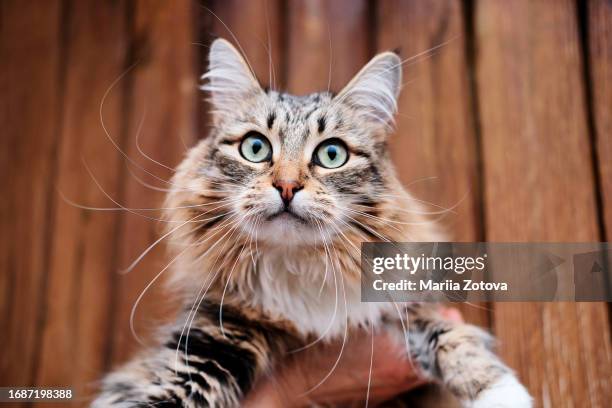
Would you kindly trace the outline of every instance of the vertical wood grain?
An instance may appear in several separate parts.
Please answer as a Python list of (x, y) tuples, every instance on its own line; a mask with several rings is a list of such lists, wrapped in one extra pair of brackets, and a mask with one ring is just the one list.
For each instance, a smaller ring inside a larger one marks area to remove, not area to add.
[[(595, 241), (599, 240), (592, 168), (583, 94), (579, 42), (575, 2), (558, 1), (553, 8), (546, 2), (525, 1), (507, 2), (479, 1), (476, 5), (477, 84), (483, 144), (487, 237), (492, 241)], [(541, 406), (605, 406), (608, 386), (601, 379), (610, 379), (610, 341), (605, 304), (536, 303), (496, 303), (494, 311), (495, 331), (501, 342), (501, 354), (519, 374)]]
[[(163, 205), (164, 192), (157, 190), (170, 188), (168, 180), (174, 172), (164, 166), (174, 168), (194, 141), (196, 96), (195, 54), (197, 49), (193, 44), (193, 2), (138, 1), (133, 3), (132, 58), (135, 64), (132, 72), (130, 100), (126, 109), (130, 116), (123, 148), (133, 163), (124, 162), (122, 174), (125, 192), (123, 205), (130, 208), (157, 208)], [(132, 271), (119, 275), (114, 298), (116, 302), (111, 353), (111, 360), (116, 363), (124, 361), (140, 346), (130, 331), (130, 315), (139, 296), (169, 261), (163, 242), (147, 255)], [(131, 214), (124, 213), (119, 235), (118, 268), (124, 270), (151, 244), (162, 235), (162, 222)], [(145, 292), (135, 311), (134, 328), (137, 335), (145, 342), (154, 329), (171, 316), (175, 306), (165, 291), (163, 279), (159, 279)], [(146, 217), (159, 218), (160, 211), (142, 212)]]
[[(588, 62), (590, 83), (586, 85), (591, 87), (589, 94), (591, 97), (595, 146), (599, 169), (597, 169), (600, 192), (603, 232), (602, 240), (610, 241), (612, 236), (612, 3), (604, 0), (592, 0), (587, 3), (586, 28), (588, 32)], [(596, 392), (601, 393), (601, 399), (604, 404), (612, 399), (612, 373), (610, 367), (612, 360), (610, 348), (610, 327), (601, 323), (606, 321), (610, 324), (610, 302), (606, 311), (604, 305), (588, 309), (592, 311), (581, 315), (581, 331), (592, 333), (600, 332), (608, 341), (608, 345), (604, 350), (606, 354), (598, 351), (601, 346), (598, 337), (586, 337), (580, 345), (588, 365), (599, 366), (599, 370), (591, 370), (587, 379), (590, 393)], [(604, 374), (604, 378), (599, 378), (600, 373)], [(610, 258), (608, 266), (612, 265)]]
[(588, 3), (588, 17), (586, 21), (588, 25), (589, 55), (591, 82), (591, 89), (596, 146), (599, 164), (599, 173), (603, 211), (605, 231), (608, 241), (612, 236), (612, 3), (604, 0), (593, 0)]
[(69, 11), (70, 19), (64, 23), (68, 41), (66, 53), (66, 89), (63, 93), (62, 129), (57, 144), (59, 166), (55, 193), (50, 199), (55, 209), (53, 216), (55, 229), (49, 239), (52, 247), (48, 273), (48, 298), (41, 333), (41, 350), (37, 370), (36, 385), (41, 386), (71, 386), (80, 398), (92, 392), (87, 385), (97, 379), (106, 367), (106, 351), (111, 319), (112, 284), (117, 268), (113, 255), (116, 247), (118, 212), (104, 212), (80, 209), (65, 201), (62, 197), (80, 204), (98, 207), (115, 206), (98, 188), (86, 169), (90, 167), (96, 179), (111, 196), (118, 199), (122, 158), (107, 138), (100, 121), (101, 104), (105, 93), (109, 91), (101, 113), (110, 137), (120, 144), (125, 116), (122, 110), (125, 98), (125, 80), (109, 90), (110, 85), (125, 71), (128, 40), (126, 36), (126, 2), (71, 2)]
[[(380, 51), (398, 48), (405, 63), (404, 68), (404, 85), (400, 99), (396, 134), (390, 138), (390, 147), (401, 179), (418, 198), (452, 210), (442, 217), (439, 222), (446, 227), (453, 241), (476, 241), (484, 239), (480, 236), (479, 183), (477, 172), (476, 142), (467, 68), (463, 14), (460, 2), (444, 0), (437, 0), (432, 2), (388, 1), (378, 3), (378, 47)], [(487, 306), (483, 303), (459, 305), (468, 322), (484, 326), (489, 326)], [(440, 207), (431, 207), (429, 211), (440, 210)]]
[(369, 17), (368, 2), (364, 0), (350, 1), (299, 0), (288, 3), (287, 18), (287, 91), (299, 95), (325, 90), (340, 91), (367, 61), (371, 57)]
[(3, 203), (1, 255), (2, 263), (2, 305), (1, 328), (0, 385), (31, 385), (37, 362), (39, 347), (39, 331), (42, 321), (42, 309), (45, 304), (47, 264), (49, 255), (53, 208), (50, 204), (50, 197), (55, 193), (54, 188), (56, 169), (56, 142), (61, 126), (61, 95), (63, 91), (63, 69), (61, 36), (62, 6), (60, 1), (30, 2), (6, 1), (2, 3), (1, 16), (0, 59), (2, 63), (2, 111), (3, 169), (2, 198)]

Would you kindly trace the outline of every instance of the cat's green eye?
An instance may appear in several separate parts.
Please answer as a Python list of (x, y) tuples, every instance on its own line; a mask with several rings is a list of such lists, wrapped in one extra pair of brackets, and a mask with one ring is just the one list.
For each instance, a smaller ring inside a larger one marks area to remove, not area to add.
[(315, 163), (316, 164), (322, 167), (330, 169), (338, 168), (344, 165), (348, 159), (348, 150), (345, 143), (338, 139), (330, 139), (323, 142), (317, 147), (313, 158)]
[(239, 150), (243, 158), (252, 162), (257, 163), (270, 160), (272, 156), (272, 149), (270, 143), (266, 137), (256, 132), (249, 132), (242, 141), (239, 147)]

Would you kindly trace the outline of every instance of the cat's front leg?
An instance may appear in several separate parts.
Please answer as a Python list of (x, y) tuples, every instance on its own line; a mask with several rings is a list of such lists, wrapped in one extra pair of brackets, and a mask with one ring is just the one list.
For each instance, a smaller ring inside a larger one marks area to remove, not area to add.
[(242, 311), (229, 307), (223, 306), (223, 322), (219, 320), (218, 305), (208, 304), (201, 307), (200, 312), (187, 331), (183, 323), (184, 319), (167, 333), (164, 344), (148, 350), (106, 378), (103, 383), (102, 392), (92, 404), (92, 408), (115, 407), (175, 407), (198, 408), (203, 407), (228, 408), (239, 407), (243, 398), (250, 390), (257, 377), (271, 366), (291, 335), (273, 324), (250, 319)]
[(412, 357), (429, 376), (442, 382), (463, 404), (467, 408), (532, 408), (532, 399), (525, 388), (518, 380), (515, 375), (491, 350), (493, 340), (489, 334), (475, 326), (450, 322), (442, 318), (433, 308), (416, 306), (409, 309), (409, 344)]

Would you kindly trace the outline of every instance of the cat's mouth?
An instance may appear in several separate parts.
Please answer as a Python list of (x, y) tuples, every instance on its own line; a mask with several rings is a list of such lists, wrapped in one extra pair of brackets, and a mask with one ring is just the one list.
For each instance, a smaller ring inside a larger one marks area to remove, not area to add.
[(296, 221), (305, 224), (307, 223), (307, 220), (298, 214), (288, 208), (285, 208), (267, 217), (267, 221)]
[[(262, 219), (263, 223), (255, 221), (254, 225), (257, 230), (257, 239), (263, 242), (273, 243), (280, 246), (293, 247), (297, 245), (311, 245), (320, 241), (319, 230), (314, 226), (317, 222), (314, 218), (310, 218), (308, 211), (301, 212), (299, 208), (276, 208)], [(250, 232), (249, 225), (245, 225), (245, 231)]]

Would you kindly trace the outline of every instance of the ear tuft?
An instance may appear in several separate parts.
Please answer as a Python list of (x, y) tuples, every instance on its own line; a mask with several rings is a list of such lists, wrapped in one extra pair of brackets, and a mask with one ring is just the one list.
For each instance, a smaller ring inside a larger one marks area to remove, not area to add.
[(397, 110), (397, 100), (401, 88), (402, 76), (402, 62), (398, 55), (392, 52), (384, 52), (374, 57), (349, 83), (335, 98), (356, 108), (369, 119), (376, 121), (386, 126), (392, 124)]
[(208, 71), (200, 78), (207, 82), (200, 88), (205, 91), (210, 92), (212, 104), (217, 112), (222, 113), (225, 111), (234, 111), (237, 103), (243, 102), (245, 99), (262, 91), (261, 87), (251, 70), (248, 64), (238, 51), (231, 43), (224, 39), (216, 39), (211, 45), (209, 55), (209, 64)]

